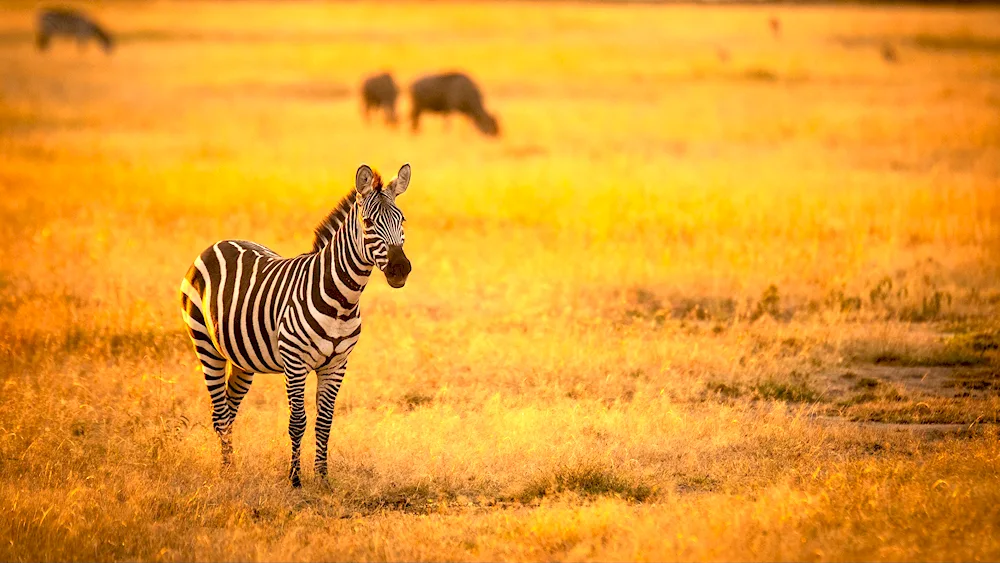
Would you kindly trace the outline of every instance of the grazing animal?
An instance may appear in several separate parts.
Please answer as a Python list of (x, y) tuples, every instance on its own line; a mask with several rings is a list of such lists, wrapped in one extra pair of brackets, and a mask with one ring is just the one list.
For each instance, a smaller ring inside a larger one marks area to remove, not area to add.
[(403, 165), (396, 178), (384, 186), (379, 175), (365, 164), (356, 171), (355, 187), (316, 229), (312, 252), (286, 259), (258, 243), (226, 239), (205, 249), (189, 269), (180, 286), (182, 312), (203, 371), (212, 406), (212, 423), (221, 443), (223, 466), (231, 464), (232, 454), (231, 430), (241, 402), (253, 382), (253, 373), (283, 373), (290, 412), (289, 427), (292, 449), (289, 477), (293, 486), (300, 487), (300, 447), (306, 424), (304, 397), (306, 376), (311, 369), (318, 374), (315, 473), (324, 478), (327, 472), (327, 448), (335, 401), (346, 371), (348, 358), (362, 331), (359, 301), (373, 268), (383, 271), (390, 287), (403, 287), (412, 267), (404, 252), (403, 215), (394, 200), (408, 188), (411, 172), (410, 164)]
[(779, 37), (781, 33), (781, 23), (778, 17), (771, 17), (769, 20), (769, 26), (773, 35), (776, 37)]
[(389, 73), (382, 73), (368, 78), (362, 84), (362, 94), (365, 120), (369, 119), (370, 110), (384, 110), (386, 122), (391, 125), (397, 124), (396, 103), (399, 92), (399, 88)]
[(86, 15), (78, 11), (65, 8), (47, 8), (40, 11), (38, 17), (38, 26), (36, 38), (36, 45), (39, 50), (46, 50), (53, 36), (65, 36), (77, 39), (78, 45), (82, 48), (89, 39), (93, 38), (100, 44), (106, 53), (110, 53), (114, 45), (114, 40), (108, 32)]
[(888, 43), (884, 43), (881, 48), (881, 53), (882, 57), (886, 62), (893, 63), (897, 62), (898, 58), (896, 50), (892, 45)]
[(489, 136), (496, 136), (500, 133), (497, 119), (485, 110), (480, 89), (467, 75), (460, 73), (446, 73), (424, 77), (417, 80), (410, 86), (411, 104), (411, 121), (413, 132), (419, 129), (419, 119), (422, 112), (442, 113), (447, 117), (452, 112), (462, 113), (469, 117), (481, 132)]

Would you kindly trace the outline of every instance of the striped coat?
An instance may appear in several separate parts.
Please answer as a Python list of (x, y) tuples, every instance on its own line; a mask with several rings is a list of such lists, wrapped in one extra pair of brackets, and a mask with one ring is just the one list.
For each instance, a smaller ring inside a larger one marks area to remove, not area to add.
[(181, 284), (182, 315), (200, 361), (213, 407), (213, 425), (221, 440), (224, 465), (232, 460), (231, 428), (241, 402), (252, 383), (254, 373), (284, 373), (290, 409), (289, 433), (292, 441), (291, 481), (299, 487), (299, 451), (305, 428), (304, 389), (307, 372), (315, 371), (318, 377), (316, 474), (325, 476), (327, 447), (336, 396), (346, 371), (348, 357), (361, 334), (360, 296), (374, 267), (383, 271), (390, 286), (402, 288), (412, 267), (403, 252), (403, 217), (394, 200), (409, 186), (410, 166), (404, 164), (397, 177), (384, 187), (379, 175), (364, 165), (357, 172), (355, 188), (317, 229), (312, 252), (288, 259), (257, 243), (229, 239), (210, 246), (195, 260)]

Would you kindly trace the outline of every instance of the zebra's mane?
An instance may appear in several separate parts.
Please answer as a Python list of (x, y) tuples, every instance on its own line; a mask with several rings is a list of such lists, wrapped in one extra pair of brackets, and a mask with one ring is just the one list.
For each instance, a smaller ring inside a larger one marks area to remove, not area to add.
[[(311, 253), (319, 252), (329, 244), (349, 214), (351, 207), (357, 199), (358, 193), (356, 189), (352, 189), (334, 208), (322, 222), (315, 228), (315, 236)], [(382, 189), (382, 180), (379, 174), (373, 171), (374, 176), (373, 181), (373, 188), (377, 190)]]

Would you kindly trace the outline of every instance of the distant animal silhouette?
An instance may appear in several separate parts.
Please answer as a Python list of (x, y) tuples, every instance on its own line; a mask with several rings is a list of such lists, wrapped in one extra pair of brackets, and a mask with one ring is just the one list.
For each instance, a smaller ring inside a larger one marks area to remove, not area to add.
[(886, 62), (893, 63), (897, 62), (898, 58), (896, 50), (892, 45), (888, 43), (884, 43), (881, 48), (881, 56)]
[(779, 37), (781, 33), (781, 23), (778, 17), (771, 17), (769, 20), (769, 26), (773, 35), (776, 37)]
[(730, 55), (729, 50), (723, 47), (719, 47), (716, 51), (717, 56), (720, 62), (725, 63), (729, 61), (731, 56)]
[(446, 119), (451, 112), (461, 113), (469, 117), (481, 132), (489, 136), (496, 136), (500, 133), (497, 119), (485, 110), (481, 92), (475, 83), (464, 73), (445, 73), (423, 77), (417, 80), (410, 86), (411, 102), (411, 124), (413, 132), (418, 130), (420, 114), (424, 112), (443, 113)]
[(52, 36), (63, 36), (76, 39), (81, 49), (91, 37), (100, 44), (106, 53), (110, 53), (114, 45), (114, 40), (108, 32), (89, 17), (80, 11), (66, 8), (46, 8), (39, 11), (36, 44), (39, 50), (47, 50)]
[(389, 73), (382, 73), (367, 78), (362, 84), (362, 92), (364, 116), (366, 120), (370, 119), (370, 111), (375, 110), (382, 110), (385, 115), (385, 119), (388, 124), (395, 125), (397, 122), (396, 103), (399, 92), (399, 88)]

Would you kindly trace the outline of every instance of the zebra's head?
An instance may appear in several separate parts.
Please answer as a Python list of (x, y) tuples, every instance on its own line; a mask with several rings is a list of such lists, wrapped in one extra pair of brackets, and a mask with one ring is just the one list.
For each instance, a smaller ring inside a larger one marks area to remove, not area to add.
[(397, 177), (384, 186), (379, 175), (366, 165), (360, 166), (356, 175), (357, 207), (360, 215), (364, 258), (378, 267), (384, 274), (389, 285), (394, 288), (403, 287), (411, 270), (411, 264), (403, 252), (404, 236), (403, 227), (404, 217), (394, 200), (407, 189), (410, 179), (410, 164), (404, 164), (399, 171)]

